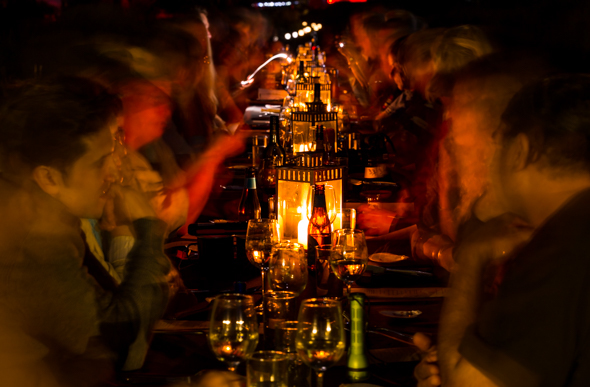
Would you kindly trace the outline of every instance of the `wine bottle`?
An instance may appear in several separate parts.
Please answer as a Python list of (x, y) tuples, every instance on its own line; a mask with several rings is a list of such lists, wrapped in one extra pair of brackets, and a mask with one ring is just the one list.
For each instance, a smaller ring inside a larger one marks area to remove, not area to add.
[[(324, 140), (324, 129), (323, 125), (317, 125), (315, 140), (315, 152), (320, 152), (325, 153)], [(324, 160), (326, 159), (324, 155)]]
[(308, 267), (313, 271), (315, 271), (315, 246), (325, 244), (331, 244), (331, 224), (327, 210), (326, 204), (325, 189), (324, 185), (316, 184), (313, 187), (314, 191), (313, 200), (313, 206), (308, 228)]
[(247, 221), (251, 219), (261, 219), (261, 209), (257, 193), (255, 169), (253, 168), (247, 169), (244, 187), (238, 209), (238, 221)]
[(315, 83), (314, 86), (314, 103), (322, 103), (321, 96), (321, 84), (319, 83)]
[(285, 156), (285, 151), (278, 141), (279, 125), (279, 116), (270, 116), (270, 139), (269, 143), (264, 152), (264, 157), (272, 161), (273, 166), (278, 167), (282, 166), (284, 164)]
[(347, 367), (348, 369), (348, 376), (352, 382), (356, 383), (368, 379), (370, 375), (368, 371), (368, 362), (365, 344), (364, 304), (365, 295), (362, 293), (354, 293), (349, 295), (350, 303), (350, 317), (351, 321), (350, 332), (350, 347), (348, 353)]
[(295, 79), (297, 83), (307, 83), (308, 81), (308, 79), (306, 75), (305, 74), (305, 62), (303, 61), (299, 61), (299, 69), (298, 74), (297, 74)]
[[(277, 167), (283, 166), (285, 159), (285, 152), (282, 146), (278, 143), (279, 119), (277, 116), (270, 116), (270, 139), (269, 143), (265, 149), (259, 173), (259, 181), (261, 186), (260, 199), (263, 202), (267, 202), (270, 196), (276, 195)], [(265, 206), (262, 213), (263, 217), (270, 217), (270, 212), (267, 213), (267, 209)]]

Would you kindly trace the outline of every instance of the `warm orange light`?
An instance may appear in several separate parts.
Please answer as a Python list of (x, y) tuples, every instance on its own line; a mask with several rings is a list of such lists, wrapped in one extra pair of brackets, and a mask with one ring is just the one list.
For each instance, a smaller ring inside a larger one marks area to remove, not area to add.
[(313, 357), (318, 360), (323, 360), (327, 359), (331, 356), (330, 352), (326, 352), (326, 351), (321, 350), (319, 351), (315, 351)]

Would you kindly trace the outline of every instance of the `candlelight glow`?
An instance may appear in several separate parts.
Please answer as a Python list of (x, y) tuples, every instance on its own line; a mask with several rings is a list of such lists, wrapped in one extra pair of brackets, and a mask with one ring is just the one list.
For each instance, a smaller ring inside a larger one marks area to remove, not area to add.
[(298, 243), (302, 244), (303, 245), (305, 249), (307, 249), (308, 229), (309, 221), (306, 219), (304, 219), (298, 222)]

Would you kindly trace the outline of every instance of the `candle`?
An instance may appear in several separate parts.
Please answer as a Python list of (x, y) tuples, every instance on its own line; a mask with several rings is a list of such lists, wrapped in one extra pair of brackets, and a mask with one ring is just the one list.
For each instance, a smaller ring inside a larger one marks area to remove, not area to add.
[(298, 224), (298, 243), (299, 243), (303, 245), (305, 249), (307, 249), (307, 245), (308, 229), (309, 221), (306, 219), (302, 219)]

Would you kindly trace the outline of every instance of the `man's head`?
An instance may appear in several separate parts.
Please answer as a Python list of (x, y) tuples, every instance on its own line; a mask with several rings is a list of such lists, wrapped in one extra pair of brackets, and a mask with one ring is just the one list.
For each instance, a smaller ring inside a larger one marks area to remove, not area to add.
[(27, 84), (14, 89), (0, 109), (0, 149), (2, 173), (21, 180), (32, 179), (47, 193), (63, 203), (74, 216), (100, 218), (109, 186), (114, 177), (111, 158), (113, 146), (112, 133), (116, 126), (116, 118), (121, 110), (121, 104), (118, 98), (110, 94), (102, 87), (87, 80), (76, 78), (70, 78), (47, 82)]
[[(493, 164), (494, 184), (498, 189), (507, 209), (515, 213), (517, 208), (530, 207), (530, 200), (547, 192), (571, 191), (586, 185), (590, 178), (590, 76), (573, 74), (547, 78), (525, 87), (513, 97), (502, 116), (502, 122), (495, 136), (498, 146)], [(540, 181), (544, 181), (544, 186), (534, 187)]]
[[(472, 62), (454, 74), (452, 98), (445, 106), (449, 130), (443, 143), (450, 156), (449, 161), (441, 166), (441, 171), (449, 168), (448, 176), (456, 176), (459, 192), (459, 204), (452, 206), (459, 222), (466, 220), (471, 214), (474, 202), (478, 201), (474, 210), (477, 216), (484, 221), (505, 211), (497, 206), (495, 194), (490, 187), (490, 166), (494, 153), (494, 141), (492, 135), (500, 125), (502, 115), (511, 99), (524, 85), (545, 77), (549, 70), (543, 59), (535, 56), (522, 53), (518, 56), (511, 53), (500, 53), (487, 56)], [(485, 191), (485, 200), (477, 200)]]

